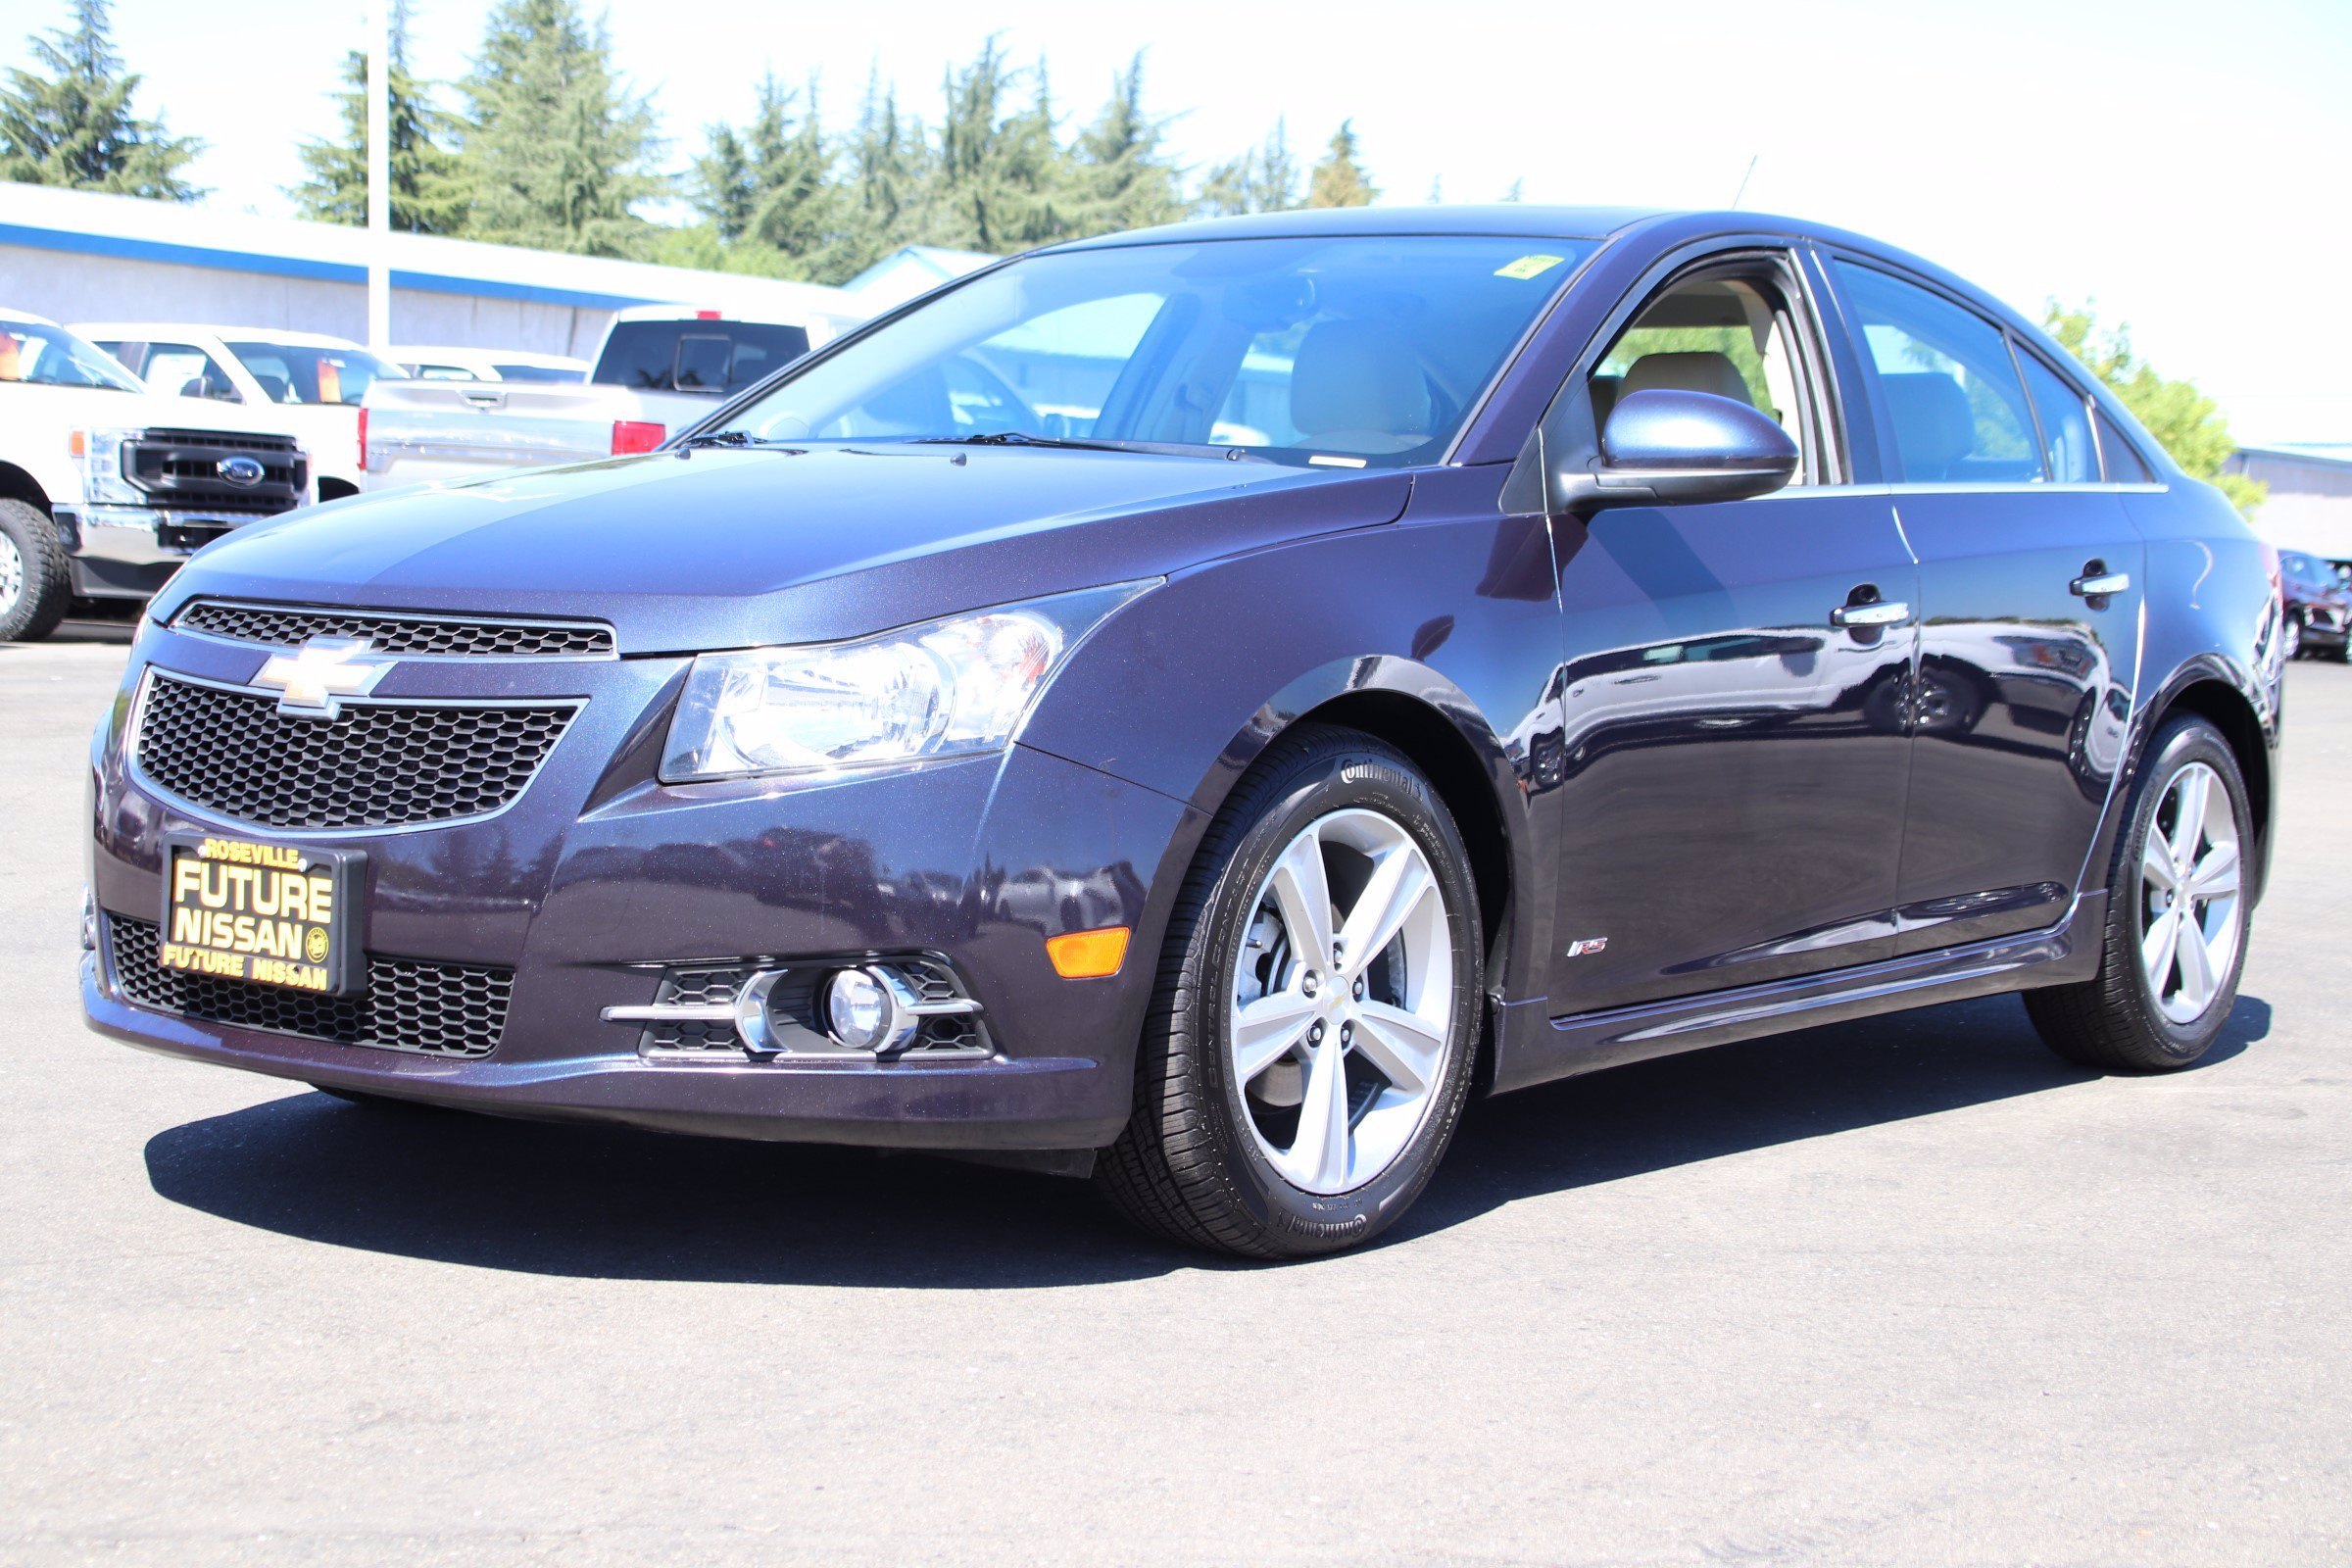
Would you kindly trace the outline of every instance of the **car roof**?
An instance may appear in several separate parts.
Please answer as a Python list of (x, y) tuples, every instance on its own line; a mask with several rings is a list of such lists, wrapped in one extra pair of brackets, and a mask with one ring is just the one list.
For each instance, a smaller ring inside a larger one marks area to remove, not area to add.
[(110, 321), (75, 323), (72, 329), (85, 336), (144, 337), (165, 332), (183, 337), (205, 337), (222, 341), (256, 341), (288, 346), (364, 350), (364, 345), (338, 336), (275, 328), (227, 326), (165, 321)]
[(533, 351), (452, 345), (404, 345), (393, 346), (384, 351), (386, 357), (396, 359), (404, 356), (434, 355), (452, 358), (475, 358), (486, 361), (508, 361), (515, 363), (571, 366), (586, 366), (589, 362), (576, 357)]
[(25, 323), (52, 326), (58, 326), (62, 323), (30, 312), (0, 305), (0, 316)]
[(1557, 206), (1499, 203), (1485, 205), (1306, 209), (1199, 220), (1069, 242), (1050, 249), (1070, 250), (1110, 247), (1123, 244), (1256, 237), (1368, 235), (1493, 235), (1600, 239), (1657, 218), (1679, 216), (1667, 210), (1632, 207)]

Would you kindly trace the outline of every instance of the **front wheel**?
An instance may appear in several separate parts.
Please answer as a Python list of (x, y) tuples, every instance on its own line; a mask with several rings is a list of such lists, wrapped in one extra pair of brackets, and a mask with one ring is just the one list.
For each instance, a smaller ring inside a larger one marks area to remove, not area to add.
[(2281, 648), (2283, 661), (2291, 661), (2300, 656), (2303, 638), (2303, 620), (2299, 614), (2291, 613), (2285, 619), (2283, 638)]
[(2167, 724), (2151, 743), (2149, 762), (2138, 782), (2111, 873), (2100, 969), (2088, 982), (2027, 992), (2025, 1005), (2041, 1038), (2062, 1056), (2104, 1071), (2154, 1072), (2186, 1068), (2207, 1054), (2231, 1009), (2244, 961), (2250, 912), (2247, 863), (2255, 840), (2246, 789), (2234, 756), (2213, 724), (2185, 715)]
[(1357, 732), (1308, 725), (1283, 736), (1238, 787), (1211, 830), (1178, 900), (1139, 1054), (1135, 1109), (1128, 1127), (1098, 1168), (1101, 1187), (1134, 1220), (1169, 1239), (1258, 1258), (1308, 1255), (1356, 1246), (1392, 1224), (1424, 1188), (1450, 1139), (1466, 1096), (1482, 1010), (1482, 950), (1476, 890), (1458, 828), (1428, 782), (1400, 753)]
[(65, 549), (51, 518), (28, 502), (0, 498), (0, 641), (34, 641), (47, 637), (61, 621), (73, 596)]

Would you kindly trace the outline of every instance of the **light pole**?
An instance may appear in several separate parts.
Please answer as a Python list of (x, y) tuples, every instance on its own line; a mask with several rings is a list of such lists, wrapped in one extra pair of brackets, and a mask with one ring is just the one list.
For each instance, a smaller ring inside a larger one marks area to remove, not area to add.
[(385, 257), (390, 202), (389, 150), (389, 29), (393, 0), (368, 0), (367, 11), (368, 54), (367, 87), (368, 287), (368, 335), (369, 347), (380, 353), (391, 344), (388, 266)]

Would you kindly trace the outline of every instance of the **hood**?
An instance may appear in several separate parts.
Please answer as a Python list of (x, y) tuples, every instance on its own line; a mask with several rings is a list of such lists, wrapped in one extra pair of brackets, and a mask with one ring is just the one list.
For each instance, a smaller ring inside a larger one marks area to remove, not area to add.
[(92, 398), (88, 422), (92, 427), (112, 429), (156, 427), (280, 435), (299, 440), (294, 420), (283, 418), (274, 408), (252, 409), (223, 401), (151, 392), (97, 391)]
[(1148, 576), (1298, 537), (1389, 521), (1401, 512), (1411, 481), (1398, 473), (1348, 473), (1212, 459), (1091, 451), (878, 445), (862, 448), (706, 450), (606, 460), (445, 487), (422, 486), (341, 501), (240, 529), (195, 556), (158, 602), (159, 616), (197, 594), (342, 606), (584, 617), (611, 621), (622, 653), (673, 652), (850, 637), (969, 609)]

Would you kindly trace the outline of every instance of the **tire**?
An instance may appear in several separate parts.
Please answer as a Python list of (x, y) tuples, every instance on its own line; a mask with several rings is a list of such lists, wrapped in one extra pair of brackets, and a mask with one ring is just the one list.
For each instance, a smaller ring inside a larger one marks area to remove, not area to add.
[(2289, 613), (2285, 618), (2284, 634), (2281, 657), (2283, 661), (2290, 662), (2301, 656), (2304, 626), (2300, 613)]
[[(1475, 883), (1458, 829), (1429, 783), (1400, 753), (1359, 732), (1305, 724), (1281, 737), (1237, 786), (1209, 831), (1177, 899), (1139, 1050), (1133, 1118), (1097, 1167), (1097, 1185), (1142, 1227), (1171, 1241), (1255, 1258), (1304, 1257), (1357, 1246), (1392, 1225), (1426, 1186), (1453, 1133), (1470, 1084), (1483, 1010), (1483, 946)], [(1389, 920), (1374, 916), (1351, 928), (1346, 917), (1377, 902), (1393, 912), (1396, 938), (1356, 961), (1309, 962), (1314, 898), (1298, 896), (1318, 876), (1325, 882), (1319, 902), (1336, 943), (1375, 940)], [(1246, 998), (1257, 1007), (1256, 1033), (1237, 1015)], [(1309, 926), (1307, 942), (1293, 945), (1292, 926)]]
[[(2027, 992), (2025, 1006), (2041, 1039), (2061, 1057), (2109, 1072), (2151, 1073), (2186, 1068), (2206, 1054), (2230, 1014), (2245, 959), (2250, 911), (2245, 867), (2255, 838), (2246, 792), (2234, 756), (2213, 724), (2184, 714), (2168, 722), (2151, 742), (2148, 765), (2140, 772), (2111, 871), (2099, 972), (2088, 981)], [(2225, 837), (2234, 865), (2226, 896), (2191, 902), (2197, 924), (2176, 920), (2172, 957), (2143, 960), (2144, 948), (2171, 899), (2157, 883), (2216, 886), (2206, 875), (2218, 865)], [(2207, 802), (2191, 844), (2179, 850), (2185, 781), (2202, 782)], [(2155, 857), (2149, 856), (2151, 835), (2165, 835)], [(2190, 874), (2181, 876), (2182, 854), (2189, 857)], [(2205, 978), (2193, 985), (2192, 962)]]
[(48, 637), (62, 620), (71, 601), (71, 578), (64, 547), (53, 520), (39, 509), (22, 500), (0, 499), (0, 641), (32, 642)]

